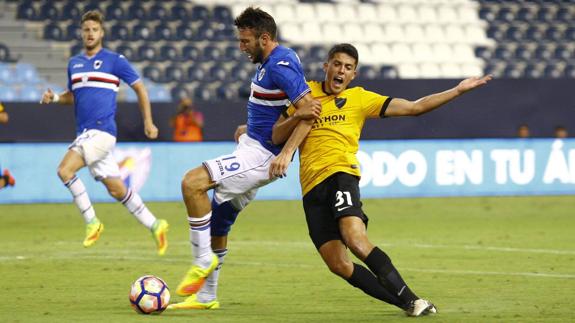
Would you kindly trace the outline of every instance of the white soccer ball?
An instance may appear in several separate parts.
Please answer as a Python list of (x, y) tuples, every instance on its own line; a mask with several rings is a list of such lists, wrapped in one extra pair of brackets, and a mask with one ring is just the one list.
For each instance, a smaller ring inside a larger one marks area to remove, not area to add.
[(139, 278), (132, 284), (129, 297), (131, 305), (135, 311), (141, 314), (159, 314), (167, 308), (170, 298), (170, 294), (168, 286), (161, 278), (151, 275), (147, 275)]

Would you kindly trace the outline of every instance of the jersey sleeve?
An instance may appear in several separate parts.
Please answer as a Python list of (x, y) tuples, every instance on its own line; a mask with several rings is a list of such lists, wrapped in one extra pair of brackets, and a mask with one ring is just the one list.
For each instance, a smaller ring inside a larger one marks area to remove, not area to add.
[(301, 65), (293, 59), (285, 58), (280, 60), (273, 65), (271, 72), (271, 78), (273, 81), (281, 90), (285, 92), (292, 104), (296, 102), (311, 91), (306, 82)]
[(362, 88), (361, 87), (361, 92), (362, 104), (363, 112), (366, 118), (376, 118), (380, 117), (383, 118), (388, 105), (392, 98), (387, 96), (381, 95), (374, 92), (368, 91)]
[(71, 64), (69, 61), (67, 68), (67, 87), (68, 91), (72, 92), (72, 81), (71, 66), (70, 68)]
[(139, 80), (141, 79), (139, 75), (132, 66), (123, 55), (118, 55), (118, 56), (114, 65), (114, 72), (113, 74), (117, 76), (123, 81), (131, 86)]

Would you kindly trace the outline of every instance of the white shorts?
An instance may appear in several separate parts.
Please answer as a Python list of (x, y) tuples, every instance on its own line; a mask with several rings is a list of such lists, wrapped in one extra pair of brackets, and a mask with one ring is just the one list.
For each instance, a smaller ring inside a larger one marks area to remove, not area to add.
[(97, 180), (99, 180), (110, 177), (120, 177), (119, 167), (115, 159), (112, 154), (116, 142), (116, 138), (107, 132), (93, 129), (81, 133), (68, 148), (80, 154), (84, 160), (92, 175)]
[(229, 155), (224, 155), (214, 159), (206, 161), (203, 163), (210, 174), (211, 179), (218, 184), (214, 191), (214, 199), (219, 204), (229, 201), (237, 210), (241, 210), (250, 203), (249, 202), (255, 198), (258, 188), (274, 181), (276, 178), (270, 179), (269, 172), (269, 166), (274, 156), (275, 155), (266, 149), (257, 141), (244, 134), (239, 139), (238, 145), (233, 153)]

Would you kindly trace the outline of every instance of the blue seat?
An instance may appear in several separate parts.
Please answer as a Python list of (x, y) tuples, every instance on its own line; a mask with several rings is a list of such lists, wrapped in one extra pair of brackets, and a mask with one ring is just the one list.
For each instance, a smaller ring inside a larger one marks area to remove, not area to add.
[(253, 72), (254, 72), (252, 68), (250, 68), (245, 64), (237, 64), (231, 69), (230, 74), (231, 78), (235, 80), (249, 80), (252, 76)]
[(215, 32), (211, 25), (208, 23), (202, 23), (204, 24), (200, 24), (196, 29), (195, 32), (192, 37), (192, 40), (196, 41), (200, 41), (213, 40), (214, 38)]
[(65, 39), (64, 34), (64, 32), (60, 26), (54, 23), (50, 23), (52, 24), (48, 24), (44, 27), (43, 38), (49, 40), (53, 40), (60, 41)]
[(497, 13), (496, 16), (495, 20), (502, 22), (511, 22), (514, 20), (515, 16), (515, 15), (512, 9), (507, 7), (501, 7)]
[(222, 61), (224, 58), (223, 51), (218, 47), (210, 45), (209, 45), (204, 48), (203, 53), (204, 60), (215, 61)]
[(140, 57), (139, 57), (137, 52), (132, 46), (127, 43), (123, 43), (116, 47), (115, 51), (120, 54), (126, 57), (126, 59), (130, 62), (137, 62), (141, 61)]
[(225, 24), (230, 25), (233, 23), (233, 16), (231, 11), (229, 7), (221, 5), (218, 5), (213, 8), (213, 19), (218, 22)]
[(570, 10), (566, 7), (560, 7), (556, 12), (555, 14), (554, 21), (561, 22), (570, 22), (574, 20), (575, 18)]
[(486, 33), (487, 33), (487, 37), (492, 38), (498, 40), (502, 40), (504, 36), (504, 32), (500, 25), (492, 25), (490, 26), (489, 26)]
[(132, 41), (133, 40), (139, 41), (137, 40), (151, 41), (155, 40), (155, 36), (154, 32), (150, 26), (144, 23), (141, 23), (133, 27)]
[(210, 68), (209, 73), (210, 79), (216, 81), (223, 81), (228, 79), (230, 73), (222, 66), (218, 64), (216, 64)]
[(17, 58), (13, 56), (8, 46), (4, 44), (0, 43), (0, 62), (16, 62), (17, 60)]
[(491, 8), (493, 7), (481, 7), (479, 11), (479, 16), (480, 18), (489, 22), (491, 22), (495, 20), (496, 16), (495, 11)]
[(372, 80), (375, 79), (379, 78), (380, 74), (378, 70), (374, 67), (369, 65), (361, 65), (359, 69), (358, 76), (359, 78)]
[(526, 66), (524, 75), (528, 78), (541, 78), (543, 75), (543, 69), (537, 65), (534, 64), (530, 64)]
[(153, 65), (149, 65), (143, 68), (143, 76), (154, 82), (163, 83), (165, 79), (163, 71), (157, 66)]
[(534, 54), (534, 58), (540, 60), (549, 60), (553, 55), (552, 49), (545, 45), (539, 45), (535, 50)]
[(521, 29), (515, 26), (511, 26), (506, 30), (505, 34), (505, 38), (506, 40), (519, 41), (523, 38), (523, 35)]
[(30, 1), (24, 1), (18, 6), (17, 13), (17, 18), (20, 19), (35, 21), (41, 20), (41, 18), (39, 12), (38, 12)]
[(249, 98), (251, 94), (251, 83), (248, 81), (243, 81), (238, 88), (238, 97), (241, 98), (246, 99), (244, 98)]
[(192, 62), (199, 61), (202, 57), (202, 51), (197, 47), (193, 45), (187, 45), (182, 48), (182, 60), (187, 61), (194, 61)]
[(518, 21), (528, 22), (533, 21), (536, 15), (534, 10), (530, 7), (520, 7), (515, 16)]
[(571, 64), (566, 66), (564, 72), (564, 76), (568, 78), (575, 78), (575, 65), (574, 65)]
[(216, 96), (215, 91), (208, 87), (202, 84), (199, 84), (193, 91), (193, 98), (197, 100), (205, 101), (209, 101), (216, 98)]
[(310, 61), (319, 62), (317, 61), (322, 62), (326, 59), (328, 52), (328, 51), (324, 46), (320, 45), (312, 45), (309, 51), (309, 55)]
[(192, 9), (190, 15), (191, 20), (194, 21), (209, 21), (210, 17), (210, 13), (208, 8), (206, 6), (200, 5), (195, 5)]
[(62, 9), (61, 15), (61, 19), (64, 20), (68, 20), (79, 21), (80, 18), (82, 14), (82, 11), (77, 7), (75, 2), (71, 1), (65, 4)]
[(170, 20), (175, 21), (181, 21), (184, 23), (188, 24), (191, 16), (190, 13), (184, 5), (180, 4), (175, 4), (171, 9)]
[(523, 68), (519, 65), (512, 64), (508, 64), (505, 68), (503, 72), (503, 77), (508, 78), (512, 78), (514, 79), (521, 78), (524, 76), (523, 72)]
[(202, 81), (208, 78), (208, 73), (205, 68), (204, 64), (198, 63), (199, 64), (194, 64), (188, 68), (187, 73), (187, 79), (190, 81)]
[(525, 39), (532, 41), (536, 41), (538, 42), (544, 37), (543, 32), (541, 28), (537, 26), (531, 26), (529, 27), (528, 27), (525, 33)]
[(571, 41), (575, 41), (575, 27), (571, 26), (566, 29), (564, 33), (564, 38), (567, 40)]
[(154, 62), (152, 61), (158, 61), (159, 59), (159, 55), (157, 54), (157, 50), (153, 46), (146, 44), (144, 44), (137, 49), (138, 57), (142, 60)]
[(511, 50), (506, 47), (502, 46), (500, 46), (495, 49), (494, 56), (495, 58), (503, 60), (509, 60), (513, 55), (511, 51)]
[(111, 3), (106, 9), (106, 19), (109, 20), (113, 20), (121, 22), (125, 20), (127, 17), (127, 15), (124, 9), (118, 4)]
[(174, 33), (168, 24), (162, 23), (155, 27), (155, 34), (157, 39), (160, 40), (169, 40), (167, 41), (173, 40), (177, 40), (179, 39), (175, 39), (175, 37)]
[(488, 48), (484, 46), (479, 46), (474, 49), (475, 56), (484, 60), (489, 60), (491, 59), (493, 55), (492, 51)]
[(178, 82), (178, 83), (187, 81), (186, 80), (186, 74), (182, 68), (178, 65), (171, 65), (166, 68), (165, 73), (165, 80), (168, 82)]
[(68, 41), (75, 40), (81, 40), (81, 29), (79, 25), (75, 24), (70, 24), (66, 29), (66, 33), (64, 37), (64, 40)]
[(189, 98), (191, 93), (188, 89), (183, 86), (179, 85), (177, 85), (172, 88), (170, 92), (172, 100), (173, 101), (178, 102), (181, 100), (185, 98)]
[(535, 19), (540, 21), (543, 22), (552, 22), (554, 18), (554, 11), (550, 7), (540, 6), (538, 9)]
[(149, 95), (150, 101), (153, 102), (171, 102), (171, 95), (169, 91), (163, 86), (159, 85), (154, 85), (147, 87)]
[(34, 65), (26, 63), (18, 63), (15, 67), (14, 72), (16, 80), (20, 83), (31, 84), (39, 83), (41, 81)]
[(520, 45), (515, 49), (514, 53), (514, 57), (521, 60), (526, 61), (533, 59), (534, 55), (533, 51), (529, 48), (525, 46)]
[(224, 48), (223, 53), (223, 59), (226, 61), (236, 61), (242, 59), (242, 53), (239, 48), (235, 45), (229, 45)]
[(195, 35), (195, 31), (190, 25), (186, 23), (183, 23), (176, 27), (176, 36), (177, 40), (183, 40), (190, 41), (194, 40)]
[(543, 72), (543, 77), (548, 78), (554, 78), (552, 79), (560, 78), (564, 77), (564, 71), (561, 65), (555, 64), (547, 64), (544, 69)]
[(237, 93), (237, 89), (235, 89), (231, 83), (224, 83), (216, 89), (216, 98), (219, 100), (230, 100), (236, 98)]
[(24, 86), (18, 91), (18, 95), (17, 99), (18, 101), (27, 102), (32, 102), (36, 103), (39, 102), (42, 96), (42, 91), (35, 86)]
[(164, 6), (160, 4), (156, 3), (150, 7), (149, 12), (149, 16), (151, 20), (161, 21), (165, 21), (169, 19), (170, 15), (170, 14)]
[(213, 36), (211, 36), (210, 40), (217, 41), (232, 41), (236, 40), (236, 37), (234, 28), (228, 25), (226, 25), (219, 23), (218, 22), (217, 27), (213, 28)]
[(0, 101), (5, 102), (13, 102), (17, 100), (18, 94), (15, 89), (9, 86), (4, 86), (0, 85)]
[(5, 64), (1, 64), (0, 67), (0, 84), (11, 84), (17, 81), (14, 75), (14, 73), (12, 69), (9, 65)]
[(568, 47), (564, 45), (558, 45), (555, 49), (553, 54), (553, 58), (560, 60), (565, 60), (565, 61), (569, 60), (574, 57), (573, 56), (573, 51)]
[(175, 62), (180, 61), (180, 57), (178, 49), (176, 48), (172, 45), (168, 43), (168, 44), (164, 45), (160, 47), (160, 55), (159, 60), (164, 61)]
[(127, 41), (131, 40), (131, 36), (130, 32), (128, 28), (124, 23), (120, 22), (118, 22), (118, 23), (112, 26), (110, 30), (110, 40), (114, 41), (117, 40)]
[(57, 7), (52, 3), (50, 2), (45, 2), (40, 8), (40, 18), (43, 20), (48, 20), (54, 22), (59, 21), (61, 17)]
[(146, 12), (146, 8), (139, 3), (135, 2), (129, 6), (127, 12), (127, 18), (130, 20), (136, 20), (142, 22), (147, 20), (149, 16), (147, 10)]

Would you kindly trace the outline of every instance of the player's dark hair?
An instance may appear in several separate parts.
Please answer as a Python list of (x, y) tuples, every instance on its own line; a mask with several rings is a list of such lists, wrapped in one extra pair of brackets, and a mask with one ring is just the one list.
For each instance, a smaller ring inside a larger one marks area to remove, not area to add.
[(268, 13), (260, 9), (261, 8), (248, 7), (238, 16), (234, 19), (234, 24), (238, 29), (242, 29), (246, 28), (253, 29), (256, 37), (260, 37), (264, 33), (268, 33), (272, 40), (276, 40), (277, 36), (277, 27), (274, 18)]
[(103, 27), (104, 25), (104, 16), (100, 11), (96, 10), (91, 10), (86, 12), (82, 15), (81, 22), (82, 25), (85, 21), (89, 21), (89, 20), (97, 22)]
[(332, 59), (337, 53), (344, 53), (350, 56), (355, 59), (356, 63), (356, 68), (359, 62), (357, 49), (352, 45), (348, 43), (342, 43), (340, 44), (334, 45), (330, 50), (328, 54), (328, 61)]

